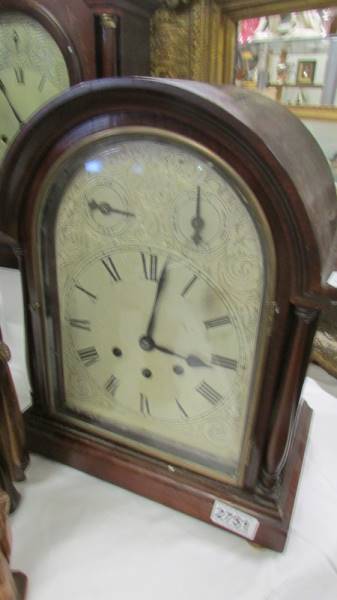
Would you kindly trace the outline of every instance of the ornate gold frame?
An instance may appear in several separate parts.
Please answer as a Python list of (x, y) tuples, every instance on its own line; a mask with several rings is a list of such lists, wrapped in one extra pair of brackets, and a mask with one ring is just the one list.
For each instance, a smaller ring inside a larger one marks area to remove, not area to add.
[[(220, 85), (233, 82), (236, 50), (236, 36), (237, 24), (240, 19), (316, 8), (324, 8), (337, 5), (334, 1), (320, 0), (242, 0), (161, 0), (163, 7), (158, 9), (152, 18), (151, 44), (152, 66), (152, 75), (159, 76), (198, 80)], [(337, 120), (337, 109), (328, 107), (291, 107), (291, 111), (301, 118), (327, 120)]]

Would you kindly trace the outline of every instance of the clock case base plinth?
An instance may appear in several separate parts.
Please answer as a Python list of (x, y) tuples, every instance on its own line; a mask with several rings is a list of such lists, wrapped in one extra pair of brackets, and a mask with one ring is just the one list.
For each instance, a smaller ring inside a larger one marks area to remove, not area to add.
[(73, 467), (183, 512), (212, 524), (210, 517), (215, 499), (223, 501), (258, 520), (259, 526), (253, 542), (258, 545), (282, 552), (285, 545), (300, 475), (313, 410), (303, 401), (299, 407), (290, 450), (281, 478), (276, 488), (268, 490), (259, 486), (254, 490), (244, 489), (212, 480), (179, 467), (173, 467), (164, 462), (136, 453), (113, 442), (103, 439), (99, 443), (97, 438), (55, 419), (37, 414), (32, 408), (25, 413), (28, 443), (30, 451)]

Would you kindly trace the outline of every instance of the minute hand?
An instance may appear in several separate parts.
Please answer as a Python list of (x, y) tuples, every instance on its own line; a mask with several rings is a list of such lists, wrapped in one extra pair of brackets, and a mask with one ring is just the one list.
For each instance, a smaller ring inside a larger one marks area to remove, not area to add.
[(145, 336), (146, 338), (150, 338), (152, 340), (156, 317), (158, 304), (160, 296), (163, 290), (166, 279), (166, 272), (167, 266), (166, 262), (163, 268), (159, 279), (155, 298), (153, 306), (152, 311), (148, 324)]
[(209, 365), (203, 361), (198, 357), (192, 354), (185, 356), (184, 356), (158, 344), (154, 343), (153, 348), (163, 353), (174, 356), (178, 357), (186, 361), (187, 364), (191, 367), (204, 367), (211, 368), (211, 365)]

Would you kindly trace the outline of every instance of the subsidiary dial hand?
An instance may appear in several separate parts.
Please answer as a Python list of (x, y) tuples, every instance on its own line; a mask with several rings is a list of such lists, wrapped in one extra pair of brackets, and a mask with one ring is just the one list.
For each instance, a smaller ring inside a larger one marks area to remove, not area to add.
[(129, 217), (135, 217), (135, 214), (130, 212), (121, 210), (111, 207), (111, 205), (110, 204), (106, 202), (102, 202), (98, 203), (93, 199), (88, 202), (89, 209), (91, 210), (98, 210), (104, 215), (108, 215), (112, 213), (118, 214)]
[(163, 268), (159, 279), (155, 298), (153, 306), (152, 311), (148, 324), (146, 332), (145, 337), (153, 342), (153, 334), (155, 323), (158, 305), (160, 297), (165, 285), (166, 279), (167, 265), (167, 261)]
[(197, 187), (196, 210), (196, 215), (192, 218), (191, 223), (192, 227), (194, 230), (194, 234), (192, 235), (192, 239), (195, 244), (198, 245), (202, 242), (201, 232), (205, 225), (205, 223), (201, 215), (201, 195), (200, 186)]
[(192, 354), (188, 355), (189, 356), (184, 356), (169, 349), (153, 342), (153, 349), (155, 349), (163, 353), (170, 355), (175, 356), (184, 360), (191, 367), (202, 367), (211, 368), (211, 365), (209, 365), (203, 361), (203, 360), (196, 356)]
[(0, 78), (0, 90), (3, 94), (5, 98), (13, 113), (21, 127), (25, 124), (17, 112), (10, 99), (6, 88), (2, 80)]

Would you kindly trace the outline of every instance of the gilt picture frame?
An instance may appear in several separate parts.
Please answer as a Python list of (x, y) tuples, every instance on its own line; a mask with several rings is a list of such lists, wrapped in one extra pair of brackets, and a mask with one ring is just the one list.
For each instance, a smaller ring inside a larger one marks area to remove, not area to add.
[(306, 61), (299, 61), (297, 68), (297, 75), (296, 80), (299, 85), (310, 85), (314, 84), (315, 73), (316, 67), (316, 61), (310, 61), (304, 60)]

